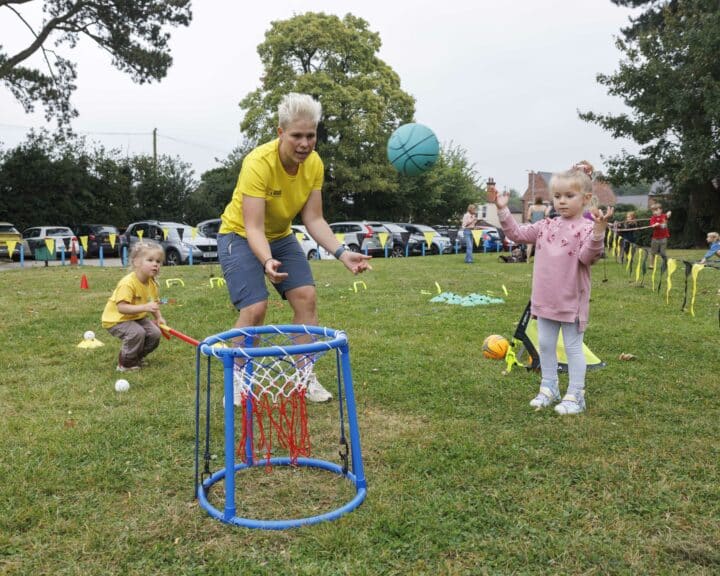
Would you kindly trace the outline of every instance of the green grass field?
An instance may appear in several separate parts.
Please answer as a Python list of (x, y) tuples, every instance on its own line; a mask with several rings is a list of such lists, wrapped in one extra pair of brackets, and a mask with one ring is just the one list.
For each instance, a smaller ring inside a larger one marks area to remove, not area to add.
[[(574, 417), (559, 417), (551, 411), (534, 412), (527, 404), (536, 392), (539, 376), (519, 369), (502, 376), (504, 363), (481, 358), (480, 343), (491, 332), (511, 336), (529, 297), (531, 266), (500, 264), (494, 255), (479, 255), (474, 266), (463, 265), (463, 255), (375, 261), (355, 293), (354, 278), (335, 262), (312, 262), (319, 293), (321, 324), (348, 332), (368, 492), (364, 505), (336, 521), (277, 533), (230, 527), (210, 518), (193, 499), (195, 350), (179, 340), (163, 341), (143, 372), (127, 376), (132, 388), (122, 395), (113, 390), (118, 342), (99, 326), (101, 309), (123, 271), (109, 268), (37, 268), (0, 272), (0, 308), (3, 312), (0, 393), (0, 476), (0, 573), (17, 575), (342, 574), (718, 574), (720, 570), (720, 439), (718, 319), (720, 271), (710, 269), (699, 274), (694, 317), (682, 309), (684, 272), (676, 271), (669, 299), (631, 281), (621, 265), (611, 260), (594, 266), (591, 318), (585, 342), (608, 366), (587, 374), (587, 413)], [(242, 513), (315, 515), (349, 496), (348, 483), (328, 473), (277, 469), (237, 475)], [(217, 265), (163, 269), (161, 295), (174, 300), (162, 310), (170, 325), (199, 339), (228, 329), (237, 318), (224, 288), (209, 288), (210, 277), (221, 275)], [(309, 407), (314, 448), (331, 459), (337, 451), (337, 402)], [(469, 307), (429, 303), (438, 283), (444, 292), (491, 294), (505, 298), (504, 305)], [(290, 308), (273, 296), (267, 323), (289, 323)], [(85, 330), (94, 330), (105, 346), (94, 350), (77, 349)], [(334, 361), (326, 356), (317, 367), (326, 385), (333, 377)], [(222, 411), (219, 397), (213, 397), (214, 430), (219, 430)], [(222, 468), (222, 446), (213, 441), (213, 469)], [(181, 278), (186, 286), (164, 287), (167, 278)], [(81, 274), (87, 274), (90, 290), (80, 290)], [(635, 361), (619, 361), (621, 351), (636, 355)], [(672, 256), (699, 258), (700, 249)]]

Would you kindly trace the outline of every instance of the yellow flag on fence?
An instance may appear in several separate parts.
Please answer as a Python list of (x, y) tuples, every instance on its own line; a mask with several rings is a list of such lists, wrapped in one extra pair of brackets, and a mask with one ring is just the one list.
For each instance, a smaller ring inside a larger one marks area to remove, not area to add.
[(475, 247), (478, 247), (482, 234), (482, 230), (473, 230), (472, 233), (473, 238)]
[(635, 275), (635, 282), (638, 283), (640, 279), (641, 266), (643, 258), (644, 251), (638, 249), (637, 251), (638, 255), (636, 268)]
[(295, 235), (296, 238), (299, 243), (302, 243), (304, 235), (304, 233), (302, 232), (296, 232)]
[(672, 285), (672, 275), (677, 268), (677, 260), (672, 258), (668, 259), (667, 283), (666, 292), (666, 304), (669, 304), (669, 295)]
[(17, 244), (17, 240), (7, 240), (6, 242), (8, 249), (8, 256), (11, 257)]
[(137, 234), (140, 240), (142, 240), (144, 231), (142, 230), (137, 230)]
[(55, 240), (51, 238), (46, 238), (45, 240), (45, 244), (50, 254), (53, 254), (55, 249)]
[(82, 235), (84, 236), (80, 236), (80, 241), (84, 251), (87, 252), (88, 248), (88, 236), (86, 235)]
[(386, 232), (379, 232), (378, 235), (381, 245), (382, 248), (384, 248), (388, 238), (388, 233)]
[(112, 248), (114, 249), (116, 241), (117, 236), (115, 233), (111, 233), (110, 235), (109, 233), (109, 240)]
[(655, 254), (654, 260), (653, 263), (653, 270), (651, 278), (652, 287), (653, 293), (655, 290), (655, 278), (656, 272), (658, 269), (659, 254)]
[(345, 234), (340, 232), (336, 233), (335, 232), (335, 236), (339, 243), (344, 244), (345, 240)]
[(196, 237), (197, 233), (197, 227), (191, 227), (191, 239), (193, 239)]
[(629, 271), (631, 268), (631, 263), (633, 259), (633, 254), (635, 250), (633, 246), (630, 246), (627, 253), (626, 271)]
[(162, 227), (163, 235), (163, 239), (166, 240), (167, 240), (169, 229), (165, 227), (163, 229)]
[(426, 243), (428, 248), (431, 247), (433, 237), (437, 234), (433, 231), (427, 231), (423, 233), (425, 238)]
[(697, 287), (697, 277), (700, 272), (706, 265), (697, 263), (693, 265), (691, 274), (693, 281), (691, 302), (690, 309), (691, 314), (694, 318), (694, 305)]

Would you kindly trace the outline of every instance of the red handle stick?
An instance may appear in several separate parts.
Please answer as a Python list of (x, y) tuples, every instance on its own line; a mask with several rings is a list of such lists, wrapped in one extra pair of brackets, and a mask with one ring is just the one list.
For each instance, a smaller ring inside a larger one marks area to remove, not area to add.
[(168, 339), (170, 339), (170, 335), (174, 336), (185, 342), (197, 347), (200, 343), (199, 341), (188, 336), (179, 331), (175, 330), (164, 324), (158, 324), (164, 336)]

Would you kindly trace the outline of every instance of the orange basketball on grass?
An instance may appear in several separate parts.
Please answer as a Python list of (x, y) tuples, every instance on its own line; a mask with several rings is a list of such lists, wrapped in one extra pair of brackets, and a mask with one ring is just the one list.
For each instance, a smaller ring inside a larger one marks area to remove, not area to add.
[(483, 356), (490, 359), (496, 359), (500, 360), (504, 358), (509, 348), (509, 343), (507, 339), (500, 335), (489, 335), (483, 342), (482, 348)]

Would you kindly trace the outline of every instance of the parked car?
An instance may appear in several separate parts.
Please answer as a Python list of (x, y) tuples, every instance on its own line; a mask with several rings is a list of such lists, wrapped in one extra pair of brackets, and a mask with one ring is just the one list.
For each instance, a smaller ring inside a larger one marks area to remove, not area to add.
[(152, 220), (147, 220), (129, 224), (124, 235), (126, 244), (130, 247), (138, 241), (142, 232), (142, 239), (151, 239), (158, 242), (164, 247), (166, 264), (171, 265), (188, 264), (192, 252), (193, 263), (198, 263), (217, 260), (217, 240), (202, 235), (198, 230), (193, 236), (193, 228), (187, 224), (181, 223)]
[(370, 255), (381, 256), (386, 252), (380, 237), (379, 233), (383, 232), (389, 234), (386, 243), (389, 253), (395, 256), (403, 256), (405, 252), (405, 237), (409, 238), (409, 233), (393, 224), (385, 224), (378, 222), (354, 221), (340, 222), (328, 224), (334, 234), (344, 236), (344, 244), (351, 250), (357, 252), (366, 252)]
[(330, 254), (315, 241), (309, 234), (305, 226), (301, 225), (292, 225), (291, 227), (293, 232), (299, 239), (304, 252), (308, 260), (319, 259), (329, 259), (332, 255)]
[(24, 247), (24, 252), (26, 257), (35, 258), (48, 258), (46, 239), (52, 239), (54, 242), (54, 249), (55, 253), (49, 256), (52, 260), (63, 253), (70, 255), (73, 245), (78, 249), (77, 237), (70, 228), (62, 226), (36, 226), (24, 230), (22, 234), (22, 240)]
[[(7, 222), (0, 222), (0, 257), (19, 258), (20, 248), (22, 244), (22, 236), (18, 230), (11, 224)], [(14, 241), (17, 243), (11, 255), (9, 252), (7, 241)]]
[[(417, 241), (417, 249), (410, 253), (422, 254), (422, 247), (424, 243), (426, 248), (426, 252), (434, 255), (451, 253), (453, 248), (452, 243), (449, 237), (442, 234), (432, 227), (424, 224), (406, 223), (400, 223), (398, 224), (411, 233), (413, 239)], [(426, 233), (433, 234), (431, 242), (429, 247), (427, 246)]]
[(196, 227), (200, 233), (209, 238), (217, 239), (222, 220), (220, 218), (216, 218), (203, 221), (197, 224)]
[[(86, 253), (88, 257), (99, 257), (100, 246), (102, 246), (104, 256), (117, 256), (120, 252), (120, 232), (115, 226), (99, 224), (80, 224), (75, 227), (75, 230), (82, 243), (82, 236), (87, 236), (87, 251)], [(111, 235), (115, 236), (111, 243)]]

